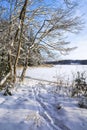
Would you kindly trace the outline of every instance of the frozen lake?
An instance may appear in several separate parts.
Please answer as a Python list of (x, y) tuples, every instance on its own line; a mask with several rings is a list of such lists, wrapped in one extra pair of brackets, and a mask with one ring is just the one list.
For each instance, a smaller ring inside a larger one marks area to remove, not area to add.
[[(83, 71), (86, 75), (87, 71), (87, 65), (53, 65), (55, 66), (47, 67), (43, 66), (37, 67), (28, 67), (27, 71), (26, 72), (26, 77), (28, 77), (36, 79), (45, 80), (49, 81), (54, 82), (62, 81), (63, 79), (63, 82), (67, 82), (71, 81), (70, 82), (74, 79), (75, 79), (77, 72), (83, 73)], [(21, 70), (19, 67), (18, 75), (22, 74), (21, 73), (22, 68)]]

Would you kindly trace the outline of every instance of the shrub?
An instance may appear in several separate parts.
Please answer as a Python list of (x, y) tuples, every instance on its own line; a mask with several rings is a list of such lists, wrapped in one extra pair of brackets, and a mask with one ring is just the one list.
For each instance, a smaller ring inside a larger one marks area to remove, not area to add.
[(78, 95), (76, 96), (81, 95), (87, 96), (87, 88), (86, 77), (85, 72), (77, 72), (76, 77), (74, 81), (74, 85), (72, 91), (72, 96)]
[(81, 97), (78, 103), (81, 108), (87, 108), (87, 97)]

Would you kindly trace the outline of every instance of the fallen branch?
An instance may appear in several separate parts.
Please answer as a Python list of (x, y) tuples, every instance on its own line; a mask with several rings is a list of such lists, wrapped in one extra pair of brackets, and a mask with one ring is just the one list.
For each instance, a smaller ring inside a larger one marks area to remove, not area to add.
[(0, 82), (0, 86), (3, 86), (4, 84), (10, 76), (11, 73), (9, 72)]

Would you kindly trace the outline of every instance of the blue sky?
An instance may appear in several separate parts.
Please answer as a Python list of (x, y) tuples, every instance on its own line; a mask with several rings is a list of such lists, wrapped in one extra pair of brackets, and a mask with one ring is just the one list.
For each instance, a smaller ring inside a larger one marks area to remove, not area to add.
[[(61, 56), (61, 58), (66, 59), (87, 59), (87, 0), (77, 0), (75, 1), (79, 4), (78, 5), (75, 11), (75, 15), (80, 16), (80, 15), (83, 17), (81, 17), (84, 23), (84, 26), (82, 31), (78, 34), (70, 34), (68, 39), (70, 39), (68, 40), (72, 43), (68, 46), (71, 47), (77, 47), (77, 49), (69, 53), (69, 55), (65, 56)], [(43, 0), (48, 4), (53, 4), (55, 7), (55, 2), (58, 7), (58, 5), (57, 0), (54, 0), (54, 2), (51, 0), (52, 1), (48, 0)]]
[[(69, 35), (68, 40), (72, 43), (70, 43), (69, 47), (77, 47), (77, 49), (74, 49), (76, 50), (70, 52), (69, 55), (64, 56), (60, 56), (60, 58), (67, 59), (87, 59), (87, 0), (70, 0), (72, 1), (76, 1), (78, 4), (77, 8), (76, 6), (75, 15), (77, 16), (81, 16), (82, 21), (84, 22), (83, 29), (77, 34), (69, 34), (68, 37)], [(59, 1), (57, 3), (57, 0), (54, 0), (54, 2), (51, 0), (52, 1), (48, 0), (44, 0), (47, 4), (51, 4), (55, 6), (55, 2), (58, 7)], [(59, 7), (61, 5), (62, 7), (62, 3), (60, 3)], [(64, 1), (60, 1), (62, 2)]]
[(87, 59), (87, 0), (77, 0), (79, 4), (79, 5), (76, 10), (76, 14), (78, 15), (82, 15), (83, 13), (83, 16), (81, 17), (84, 23), (84, 26), (82, 31), (78, 34), (72, 34), (69, 39), (70, 39), (71, 42), (70, 47), (75, 46), (79, 47), (75, 50), (69, 53), (70, 54), (66, 56), (62, 56), (62, 58), (67, 59)]

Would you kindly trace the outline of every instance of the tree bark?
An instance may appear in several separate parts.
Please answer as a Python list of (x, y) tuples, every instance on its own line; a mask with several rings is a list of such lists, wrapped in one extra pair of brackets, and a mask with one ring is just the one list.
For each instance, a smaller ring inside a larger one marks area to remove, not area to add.
[[(21, 41), (23, 30), (23, 26), (25, 18), (26, 9), (28, 2), (28, 0), (25, 0), (24, 5), (23, 6), (19, 17), (20, 21), (19, 30), (20, 28), (19, 32), (20, 30), (20, 36), (18, 42), (18, 48), (16, 57), (14, 67), (14, 80), (13, 80), (15, 83), (16, 79), (16, 75), (17, 65), (20, 54), (21, 45)], [(18, 36), (18, 32), (17, 34), (16, 38)]]
[(28, 66), (28, 60), (30, 53), (30, 49), (28, 49), (28, 53), (26, 57), (25, 64), (21, 75), (21, 79), (19, 80), (23, 81), (25, 76), (26, 71)]

